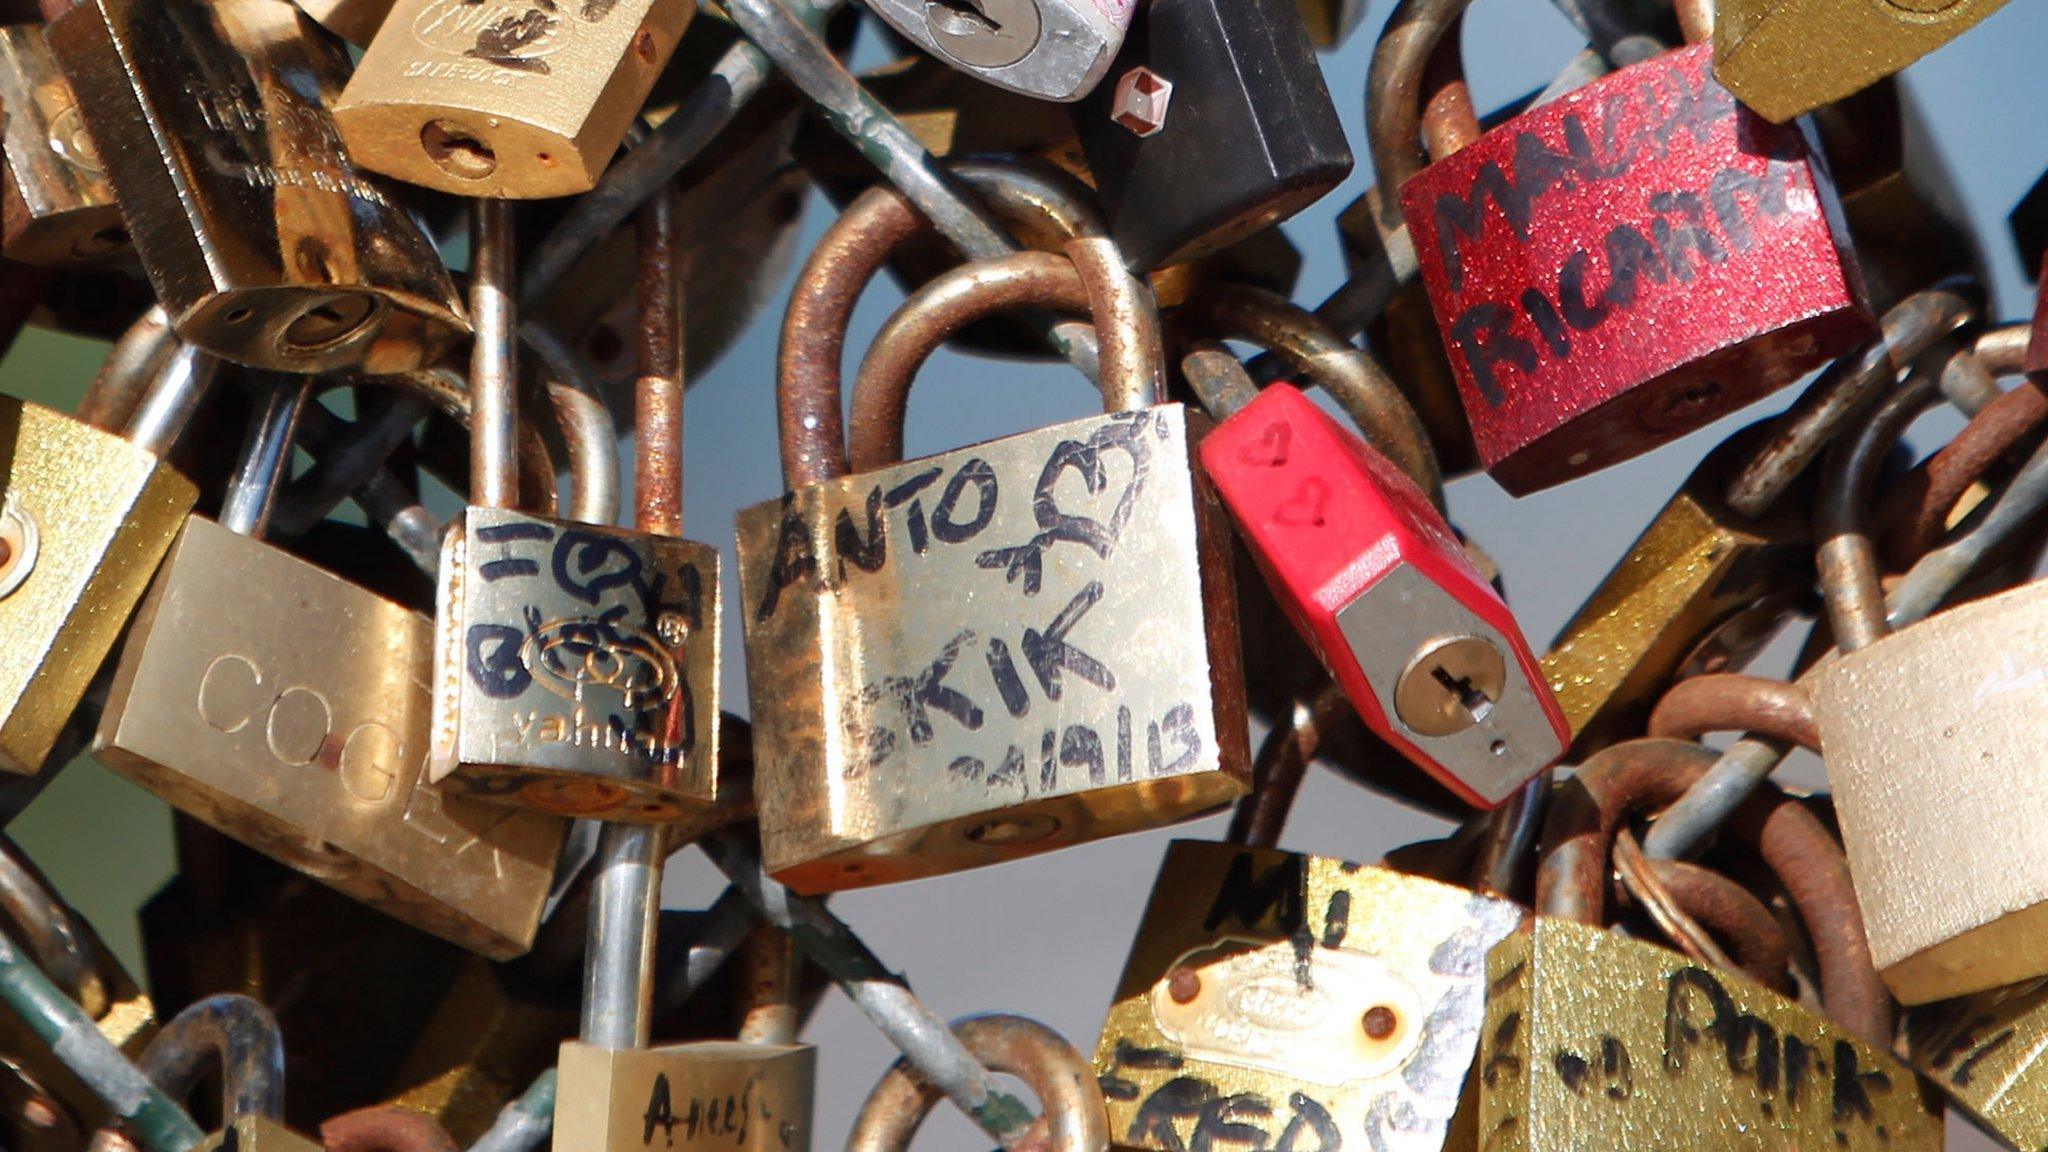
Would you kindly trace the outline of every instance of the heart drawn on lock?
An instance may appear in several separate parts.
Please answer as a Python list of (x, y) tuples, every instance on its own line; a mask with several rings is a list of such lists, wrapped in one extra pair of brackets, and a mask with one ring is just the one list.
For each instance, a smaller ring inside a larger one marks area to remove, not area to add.
[(1249, 466), (1276, 468), (1285, 467), (1291, 456), (1291, 425), (1283, 421), (1276, 421), (1264, 428), (1256, 438), (1240, 445), (1237, 454), (1239, 462)]
[(1271, 519), (1277, 524), (1290, 527), (1323, 527), (1326, 522), (1326, 513), (1331, 491), (1328, 482), (1319, 476), (1310, 476), (1303, 479), (1289, 498), (1274, 509)]
[[(1082, 545), (1104, 560), (1110, 560), (1150, 478), (1153, 461), (1151, 440), (1156, 420), (1152, 413), (1136, 413), (1097, 427), (1087, 441), (1063, 440), (1054, 447), (1041, 471), (1033, 499), (1034, 518), (1041, 530), (1024, 544), (987, 550), (975, 557), (978, 568), (1003, 569), (1009, 582), (1020, 583), (1025, 596), (1036, 595), (1042, 586), (1044, 553), (1061, 541)], [(1099, 504), (1111, 487), (1106, 455), (1119, 451), (1130, 460), (1130, 475), (1112, 503), (1106, 521), (1074, 512), (1061, 505), (1058, 493), (1059, 483), (1069, 470), (1077, 474), (1090, 501)]]

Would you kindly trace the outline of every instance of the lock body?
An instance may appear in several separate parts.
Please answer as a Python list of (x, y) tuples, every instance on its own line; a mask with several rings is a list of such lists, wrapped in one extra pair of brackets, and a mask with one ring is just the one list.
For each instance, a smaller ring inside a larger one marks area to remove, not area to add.
[(1624, 69), (1511, 120), (1410, 180), (1401, 191), (1403, 210), (1483, 465), (1510, 493), (1525, 494), (1627, 459), (1734, 411), (1828, 361), (1875, 332), (1830, 178), (1797, 127), (1775, 127), (1743, 108), (1709, 76), (1710, 47), (1697, 45)]
[(2048, 656), (2048, 584), (2036, 582), (1936, 614), (1813, 672), (1811, 689), (1842, 835), (1877, 966), (1897, 998), (1910, 1005), (1962, 995), (2048, 974), (2048, 867), (2037, 866), (2027, 848), (2042, 836), (2044, 804), (2033, 751), (2039, 714), (2033, 691)]
[(335, 105), (335, 118), (350, 153), (364, 168), (441, 191), (471, 197), (534, 198), (571, 195), (589, 190), (611, 161), (696, 9), (682, 0), (638, 0), (560, 5), (548, 0), (397, 0)]
[(1909, 1057), (1916, 1068), (1977, 1123), (2013, 1148), (2048, 1147), (2048, 1068), (2041, 1059), (2048, 1050), (2048, 983), (2037, 980), (1916, 1009), (1908, 1014), (1905, 1026)]
[(131, 251), (121, 210), (76, 103), (70, 83), (59, 70), (41, 25), (0, 26), (0, 105), (7, 109), (0, 158), (5, 163), (4, 191), (0, 191), (0, 234), (7, 258), (29, 264), (61, 266), (102, 261)]
[(1898, 71), (1949, 42), (2004, 6), (2006, 0), (1726, 0), (1717, 6), (1714, 37), (1716, 77), (1746, 105), (1773, 122), (1783, 122), (1850, 95)]
[(1487, 1000), (1475, 1067), (1477, 1147), (1500, 1152), (1587, 1148), (1844, 1149), (1940, 1148), (1943, 1139), (1940, 1109), (1908, 1067), (1830, 1022), (1738, 975), (1703, 968), (1674, 952), (1575, 922), (1539, 917), (1532, 929), (1514, 934), (1493, 949), (1486, 960)]
[[(1074, 110), (1075, 128), (1108, 218), (1109, 229), (1131, 268), (1141, 272), (1214, 252), (1294, 215), (1343, 181), (1354, 162), (1299, 13), (1288, 0), (1154, 0), (1140, 13), (1108, 80)], [(1118, 119), (1128, 102), (1131, 72), (1141, 68), (1173, 86), (1143, 135)]]
[(759, 1045), (728, 1041), (697, 1042), (628, 1050), (609, 1050), (573, 1041), (560, 1046), (553, 1147), (561, 1152), (643, 1152), (647, 1148), (730, 1149), (739, 1152), (809, 1152), (817, 1050), (805, 1044)]
[(194, 485), (170, 466), (118, 436), (102, 432), (36, 404), (0, 396), (0, 494), (0, 538), (9, 553), (0, 566), (0, 634), (10, 637), (10, 659), (0, 663), (0, 770), (36, 774), (109, 653), (198, 495)]
[(49, 42), (77, 94), (77, 105), (119, 197), (135, 249), (179, 336), (224, 358), (266, 369), (313, 374), (375, 361), (385, 372), (426, 365), (468, 330), (451, 282), (431, 242), (388, 190), (355, 169), (326, 110), (349, 72), (346, 53), (285, 0), (92, 0), (49, 23)]
[(1263, 1136), (1260, 1146), (1305, 1149), (1348, 1147), (1424, 1152), (1443, 1148), (1478, 1040), (1486, 951), (1515, 930), (1523, 913), (1514, 903), (1382, 868), (1270, 850), (1179, 840), (1168, 849), (1094, 1056), (1115, 1146), (1173, 1152), (1215, 1141)]
[(949, 0), (877, 0), (870, 9), (898, 33), (938, 59), (992, 86), (1044, 101), (1073, 101), (1084, 97), (1104, 79), (1132, 23), (1137, 0)]
[(1779, 594), (1787, 587), (1809, 587), (1812, 550), (1809, 526), (1797, 510), (1807, 505), (1795, 497), (1753, 521), (1727, 506), (1722, 494), (1756, 440), (1745, 436), (1713, 452), (1647, 528), (1560, 633), (1540, 664), (1571, 729), (1571, 755), (1582, 758), (1614, 742), (1640, 734), (1656, 701), (1708, 642), (1726, 643), (1735, 659), (1760, 647), (1793, 606)]
[(1291, 386), (1273, 383), (1203, 440), (1201, 461), (1282, 606), (1373, 731), (1470, 803), (1488, 808), (1506, 799), (1564, 751), (1569, 735), (1565, 720), (1505, 601), (1467, 560), (1463, 547), (1416, 486), (1387, 460)]
[(432, 781), (448, 792), (565, 815), (648, 822), (678, 821), (702, 813), (718, 800), (719, 559), (709, 545), (472, 505), (445, 539), (435, 647)]
[(123, 649), (94, 751), (105, 763), (202, 821), (401, 920), (483, 954), (505, 959), (527, 950), (536, 931), (565, 831), (562, 821), (443, 796), (425, 780), (432, 629), (426, 619), (291, 556), (195, 516), (178, 540)]
[(806, 893), (889, 882), (985, 864), (1181, 819), (1239, 797), (1248, 786), (1242, 678), (1224, 511), (1191, 468), (1196, 418), (1176, 404), (1087, 419), (805, 488), (741, 512), (737, 525), (763, 848), (767, 865), (783, 883)]

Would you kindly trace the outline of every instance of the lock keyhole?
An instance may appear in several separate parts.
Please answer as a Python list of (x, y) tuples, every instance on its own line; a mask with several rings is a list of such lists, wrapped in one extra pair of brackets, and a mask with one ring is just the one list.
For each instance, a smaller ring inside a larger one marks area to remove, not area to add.
[(935, 47), (946, 56), (965, 66), (977, 68), (1001, 68), (1018, 62), (1028, 56), (1039, 40), (1043, 24), (1036, 0), (925, 0), (925, 22)]
[(1506, 686), (1506, 665), (1500, 648), (1490, 639), (1472, 635), (1438, 637), (1420, 645), (1396, 684), (1394, 694), (1395, 711), (1402, 724), (1422, 736), (1448, 736), (1484, 723), (1491, 716)]
[(994, 36), (1000, 34), (1002, 27), (972, 0), (929, 0), (928, 18), (932, 25), (949, 36)]

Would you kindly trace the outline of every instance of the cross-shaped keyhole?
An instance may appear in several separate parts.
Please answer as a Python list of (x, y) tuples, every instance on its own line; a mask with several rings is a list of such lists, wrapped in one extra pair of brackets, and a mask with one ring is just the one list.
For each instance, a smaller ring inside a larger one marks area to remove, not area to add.
[(1431, 668), (1430, 675), (1457, 703), (1469, 717), (1472, 724), (1483, 723), (1496, 702), (1488, 693), (1475, 685), (1470, 677), (1455, 675), (1439, 663)]

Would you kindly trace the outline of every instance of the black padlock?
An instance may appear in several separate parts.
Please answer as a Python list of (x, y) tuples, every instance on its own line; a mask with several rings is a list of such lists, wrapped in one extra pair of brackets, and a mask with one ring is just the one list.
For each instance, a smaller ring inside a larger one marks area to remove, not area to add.
[(1088, 98), (1072, 106), (1077, 132), (1109, 219), (1111, 233), (1135, 272), (1209, 253), (1296, 214), (1342, 182), (1354, 163), (1298, 8), (1288, 0), (1153, 0), (1139, 14), (1110, 73)]

